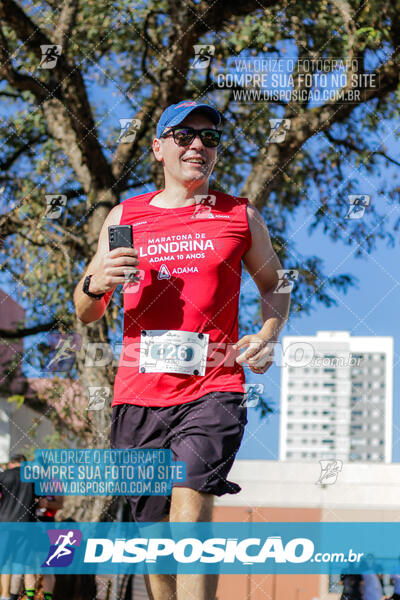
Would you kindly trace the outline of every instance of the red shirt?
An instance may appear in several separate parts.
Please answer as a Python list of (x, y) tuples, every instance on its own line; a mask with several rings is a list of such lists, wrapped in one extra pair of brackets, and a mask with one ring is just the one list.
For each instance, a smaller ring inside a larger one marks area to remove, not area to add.
[[(204, 203), (176, 208), (162, 208), (148, 204), (158, 191), (125, 199), (120, 225), (132, 224), (133, 244), (139, 253), (140, 282), (124, 286), (124, 318), (123, 345), (115, 381), (113, 405), (125, 403), (147, 406), (171, 406), (190, 402), (212, 391), (225, 391), (244, 392), (243, 385), (245, 381), (243, 368), (233, 359), (239, 354), (230, 347), (238, 340), (238, 314), (242, 258), (251, 246), (251, 234), (248, 223), (246, 206), (249, 199), (235, 197), (212, 190)], [(175, 330), (201, 333), (209, 336), (205, 374), (140, 372), (139, 345), (147, 330)]]

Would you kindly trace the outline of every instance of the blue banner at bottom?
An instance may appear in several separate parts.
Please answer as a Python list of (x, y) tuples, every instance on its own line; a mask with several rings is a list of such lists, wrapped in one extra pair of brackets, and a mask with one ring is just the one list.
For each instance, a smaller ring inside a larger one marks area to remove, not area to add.
[(115, 574), (120, 573), (179, 573), (280, 574), (363, 573), (372, 572), (392, 574), (400, 573), (400, 523), (272, 523), (258, 522), (248, 523), (226, 522), (187, 523), (89, 523), (62, 522), (58, 523), (0, 523), (0, 573), (75, 573)]

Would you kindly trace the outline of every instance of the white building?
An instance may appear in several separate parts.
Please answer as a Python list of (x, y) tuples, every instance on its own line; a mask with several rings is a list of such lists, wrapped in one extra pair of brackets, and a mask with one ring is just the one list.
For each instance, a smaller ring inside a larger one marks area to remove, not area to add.
[(280, 460), (291, 460), (295, 461), (329, 459), (335, 458), (344, 461), (391, 462), (392, 450), (393, 361), (393, 337), (352, 336), (346, 331), (318, 331), (316, 336), (285, 336), (282, 341), (281, 411), (280, 426)]

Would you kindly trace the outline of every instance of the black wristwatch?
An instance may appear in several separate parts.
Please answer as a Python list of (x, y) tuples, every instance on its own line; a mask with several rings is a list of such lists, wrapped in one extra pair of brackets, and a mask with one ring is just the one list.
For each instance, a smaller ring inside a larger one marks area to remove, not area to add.
[(83, 292), (92, 298), (97, 299), (101, 299), (105, 294), (106, 293), (99, 294), (95, 294), (89, 291), (90, 280), (91, 280), (92, 275), (88, 275), (85, 279), (83, 285)]

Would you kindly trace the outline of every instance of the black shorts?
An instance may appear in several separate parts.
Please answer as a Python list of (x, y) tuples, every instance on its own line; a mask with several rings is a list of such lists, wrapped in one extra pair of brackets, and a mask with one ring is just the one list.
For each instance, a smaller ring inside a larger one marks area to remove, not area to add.
[[(192, 402), (168, 407), (146, 407), (130, 404), (116, 405), (113, 409), (110, 439), (112, 448), (132, 448), (171, 449), (173, 461), (184, 461), (186, 465), (186, 480), (181, 482), (173, 481), (173, 487), (187, 487), (198, 491), (221, 496), (227, 493), (236, 494), (241, 490), (240, 486), (226, 479), (241, 443), (247, 421), (247, 408), (242, 406), (244, 394), (240, 392), (222, 392), (210, 393)], [(162, 520), (169, 515), (171, 496), (127, 496), (134, 522), (153, 522)]]

